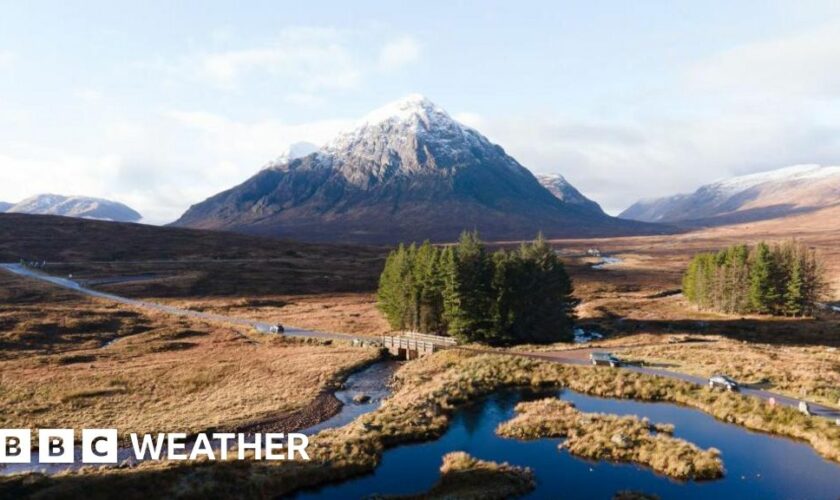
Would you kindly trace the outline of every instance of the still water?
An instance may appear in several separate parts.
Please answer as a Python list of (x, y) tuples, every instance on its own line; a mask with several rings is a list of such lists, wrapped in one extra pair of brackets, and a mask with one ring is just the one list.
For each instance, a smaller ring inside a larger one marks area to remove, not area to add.
[[(478, 458), (530, 467), (536, 474), (537, 488), (528, 498), (610, 498), (619, 490), (633, 490), (656, 494), (663, 498), (758, 498), (762, 499), (785, 498), (837, 499), (840, 495), (840, 465), (824, 460), (806, 444), (787, 439), (749, 431), (737, 426), (720, 422), (702, 412), (670, 404), (596, 398), (569, 391), (538, 394), (522, 391), (503, 391), (457, 411), (447, 432), (436, 441), (398, 447), (385, 452), (380, 464), (372, 474), (298, 495), (302, 499), (316, 498), (343, 499), (361, 498), (373, 494), (405, 494), (421, 492), (431, 487), (438, 479), (442, 455), (452, 451), (464, 451)], [(601, 412), (648, 417), (651, 421), (676, 424), (675, 436), (688, 440), (703, 448), (714, 447), (721, 450), (726, 472), (723, 479), (703, 482), (677, 482), (638, 465), (588, 461), (574, 457), (556, 447), (561, 439), (522, 441), (500, 438), (494, 432), (497, 425), (513, 416), (513, 408), (518, 401), (554, 395), (575, 403), (584, 412)]]

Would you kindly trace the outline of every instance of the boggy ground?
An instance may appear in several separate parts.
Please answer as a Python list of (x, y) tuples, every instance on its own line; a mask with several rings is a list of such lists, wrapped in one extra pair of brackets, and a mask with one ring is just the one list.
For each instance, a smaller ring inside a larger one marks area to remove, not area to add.
[(352, 347), (343, 343), (325, 345), (254, 334), (246, 329), (140, 311), (106, 301), (84, 297), (65, 290), (0, 272), (0, 417), (0, 428), (117, 428), (122, 432), (197, 432), (209, 429), (233, 429), (274, 424), (288, 431), (316, 423), (337, 411), (339, 402), (327, 394), (347, 372), (378, 358), (379, 351)]
[(587, 458), (639, 463), (650, 467), (657, 472), (679, 479), (714, 479), (722, 476), (724, 470), (719, 451), (715, 449), (702, 450), (692, 443), (672, 436), (673, 426), (647, 422), (632, 416), (620, 416), (605, 414), (580, 412), (569, 402), (554, 398), (547, 398), (542, 400), (518, 403), (515, 409), (517, 416), (498, 427), (497, 432), (501, 436), (519, 439), (533, 439), (549, 437), (566, 437), (561, 447), (573, 454)]
[(536, 486), (532, 470), (508, 464), (476, 459), (464, 452), (453, 452), (445, 455), (440, 469), (441, 477), (437, 484), (428, 491), (416, 495), (396, 496), (375, 496), (374, 499), (422, 499), (431, 500), (435, 499), (492, 500), (502, 500), (521, 496), (533, 490)]
[(457, 406), (506, 387), (558, 388), (565, 387), (592, 395), (678, 403), (700, 409), (720, 419), (755, 429), (805, 440), (826, 458), (840, 462), (840, 427), (821, 419), (810, 419), (789, 408), (771, 407), (756, 399), (729, 393), (715, 392), (685, 382), (602, 368), (567, 366), (519, 357), (448, 350), (407, 364), (396, 373), (396, 393), (378, 409), (341, 428), (326, 430), (311, 438), (308, 451), (312, 460), (308, 462), (256, 462), (143, 463), (135, 468), (98, 470), (52, 477), (34, 475), (0, 478), (0, 494), (49, 498), (72, 498), (82, 494), (89, 498), (102, 498), (118, 494), (124, 499), (143, 498), (151, 493), (161, 496), (195, 498), (263, 498), (280, 496), (298, 490), (348, 478), (372, 470), (377, 464), (384, 450), (402, 443), (431, 439), (440, 436), (448, 426), (450, 416)]

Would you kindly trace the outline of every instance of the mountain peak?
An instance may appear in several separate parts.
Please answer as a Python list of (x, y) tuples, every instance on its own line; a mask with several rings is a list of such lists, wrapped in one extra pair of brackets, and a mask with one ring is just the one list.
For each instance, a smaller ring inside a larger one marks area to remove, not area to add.
[(621, 213), (619, 217), (650, 222), (679, 223), (683, 225), (719, 225), (779, 218), (808, 211), (814, 211), (834, 205), (840, 192), (840, 167), (803, 164), (728, 178), (702, 186), (692, 193), (638, 201)]
[(23, 213), (49, 215), (59, 215), (63, 216), (129, 222), (136, 222), (141, 219), (141, 215), (129, 207), (121, 203), (109, 200), (84, 196), (67, 196), (47, 193), (33, 196), (22, 201), (8, 208), (6, 213)]
[(392, 120), (405, 121), (414, 118), (427, 118), (433, 114), (442, 114), (448, 116), (445, 110), (434, 103), (426, 97), (418, 93), (414, 93), (386, 104), (370, 112), (361, 120), (360, 124), (374, 124)]
[(621, 234), (649, 230), (640, 225), (612, 219), (563, 180), (559, 199), (540, 185), (536, 178), (513, 158), (474, 129), (461, 125), (439, 106), (420, 94), (411, 94), (368, 113), (354, 128), (339, 135), (317, 153), (265, 170), (239, 185), (190, 208), (174, 225), (234, 230), (258, 234), (289, 235), (302, 239), (386, 243), (416, 240), (453, 241), (465, 229), (476, 229), (489, 239), (524, 239), (544, 230), (547, 236), (597, 234)]
[(368, 113), (350, 129), (343, 132), (326, 145), (325, 149), (338, 150), (345, 149), (350, 145), (386, 135), (396, 135), (404, 137), (410, 135), (431, 132), (439, 136), (462, 137), (469, 129), (456, 121), (442, 108), (421, 94), (410, 94), (402, 98), (386, 104)]

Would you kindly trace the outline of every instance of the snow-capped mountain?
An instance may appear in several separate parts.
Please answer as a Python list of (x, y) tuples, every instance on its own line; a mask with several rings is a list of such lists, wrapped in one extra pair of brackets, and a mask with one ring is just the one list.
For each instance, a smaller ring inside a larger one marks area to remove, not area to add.
[(725, 179), (701, 187), (693, 193), (639, 201), (620, 214), (621, 218), (652, 222), (683, 223), (694, 225), (717, 225), (771, 219), (816, 210), (837, 204), (840, 200), (840, 166), (797, 165), (779, 169)]
[(375, 110), (313, 154), (272, 165), (241, 184), (191, 207), (174, 225), (236, 231), (309, 240), (378, 243), (429, 239), (438, 241), (455, 239), (462, 230), (476, 228), (488, 239), (529, 239), (542, 229), (548, 237), (601, 234), (625, 234), (659, 229), (651, 226), (615, 219), (598, 210), (562, 201), (547, 191), (527, 169), (475, 130), (455, 121), (446, 111), (420, 95), (412, 95)]
[(4, 212), (13, 206), (13, 204), (12, 203), (4, 202), (0, 201), (0, 213)]
[(568, 204), (577, 205), (601, 212), (602, 210), (600, 205), (582, 194), (560, 174), (541, 174), (536, 176), (541, 185), (547, 189), (560, 200)]
[(138, 222), (142, 217), (138, 212), (119, 202), (83, 196), (65, 196), (53, 194), (41, 194), (26, 199), (8, 208), (5, 212), (10, 213), (20, 213), (63, 216), (126, 222)]
[(310, 155), (320, 150), (320, 147), (312, 143), (303, 141), (305, 142), (297, 142), (292, 144), (276, 158), (267, 164), (264, 168), (271, 168), (285, 164), (290, 161)]

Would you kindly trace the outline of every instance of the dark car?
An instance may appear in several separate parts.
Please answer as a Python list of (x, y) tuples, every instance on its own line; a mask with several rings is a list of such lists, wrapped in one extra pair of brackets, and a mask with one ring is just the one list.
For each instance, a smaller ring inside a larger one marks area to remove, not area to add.
[(709, 378), (708, 384), (711, 389), (718, 387), (725, 389), (729, 391), (739, 391), (739, 386), (737, 382), (728, 376), (719, 374), (716, 374)]
[(616, 367), (621, 366), (621, 361), (616, 357), (612, 354), (607, 352), (594, 352), (589, 355), (592, 365), (603, 365), (612, 367)]

